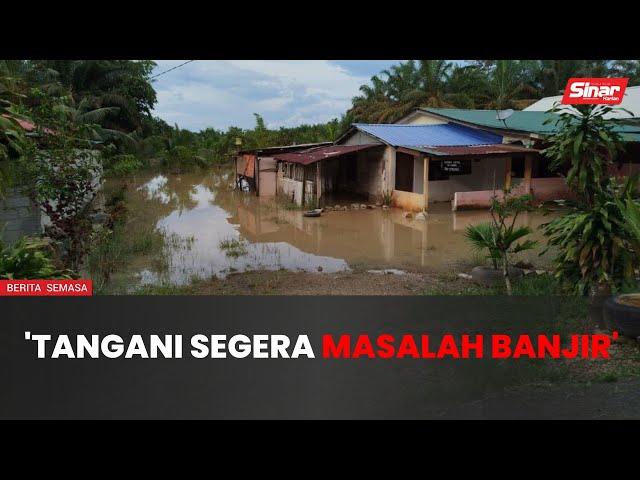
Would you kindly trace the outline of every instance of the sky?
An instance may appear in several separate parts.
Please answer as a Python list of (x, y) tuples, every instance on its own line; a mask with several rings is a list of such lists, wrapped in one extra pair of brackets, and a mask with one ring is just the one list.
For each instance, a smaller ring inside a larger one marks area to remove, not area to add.
[[(158, 77), (153, 83), (158, 100), (153, 113), (172, 125), (176, 123), (182, 128), (196, 131), (209, 127), (224, 130), (231, 126), (250, 128), (255, 126), (254, 112), (262, 115), (268, 128), (291, 127), (306, 123), (322, 123), (341, 116), (351, 105), (351, 98), (359, 94), (359, 87), (380, 71), (400, 61), (398, 60), (359, 60), (337, 61), (315, 60), (198, 60)], [(157, 60), (156, 74), (182, 63), (186, 60)]]

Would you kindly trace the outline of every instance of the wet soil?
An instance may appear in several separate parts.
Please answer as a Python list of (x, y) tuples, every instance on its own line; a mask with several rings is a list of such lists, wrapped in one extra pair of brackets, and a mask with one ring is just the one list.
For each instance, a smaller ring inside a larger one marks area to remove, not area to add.
[(435, 274), (407, 273), (402, 274), (358, 272), (323, 273), (294, 272), (282, 270), (280, 271), (254, 271), (230, 274), (224, 279), (214, 278), (197, 282), (191, 286), (190, 293), (208, 295), (312, 295), (316, 296), (327, 295), (418, 295), (435, 286), (442, 287), (443, 278)]

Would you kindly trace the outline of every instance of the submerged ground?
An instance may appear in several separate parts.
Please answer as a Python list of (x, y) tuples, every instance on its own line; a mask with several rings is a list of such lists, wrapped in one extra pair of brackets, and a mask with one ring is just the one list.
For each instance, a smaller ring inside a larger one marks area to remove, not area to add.
[[(112, 180), (105, 187), (105, 197), (124, 191), (128, 213), (123, 235), (140, 243), (122, 268), (118, 268), (102, 286), (103, 293), (129, 293), (144, 285), (185, 286), (199, 279), (198, 293), (220, 294), (231, 293), (261, 294), (268, 293), (293, 294), (420, 294), (430, 285), (452, 283), (457, 274), (485, 261), (469, 247), (464, 238), (465, 227), (490, 219), (486, 211), (451, 212), (448, 204), (434, 204), (426, 220), (408, 219), (400, 209), (384, 210), (378, 207), (325, 212), (321, 218), (305, 218), (299, 209), (274, 199), (265, 199), (233, 190), (233, 173), (227, 169), (216, 169), (202, 172), (182, 174), (143, 174), (132, 178)], [(549, 218), (538, 212), (524, 214), (519, 222), (535, 229)], [(524, 254), (521, 259), (541, 268), (549, 261), (535, 251)], [(390, 270), (397, 274), (381, 274), (379, 270)], [(240, 272), (254, 272), (243, 277)]]

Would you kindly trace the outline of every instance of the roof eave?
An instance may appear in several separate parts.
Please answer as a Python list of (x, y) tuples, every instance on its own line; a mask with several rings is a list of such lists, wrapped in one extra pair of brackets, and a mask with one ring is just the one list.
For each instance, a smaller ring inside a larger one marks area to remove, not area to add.
[(343, 138), (348, 138), (354, 131), (358, 131), (370, 136), (380, 141), (385, 145), (390, 146), (396, 146), (391, 144), (383, 139), (371, 133), (359, 128), (357, 124), (352, 124), (350, 128), (333, 143), (337, 145)]
[(418, 111), (432, 115), (444, 120), (450, 121), (456, 123), (472, 128), (489, 131), (499, 135), (504, 135), (505, 132), (512, 136), (521, 136), (536, 139), (540, 139), (544, 138), (541, 133), (505, 128), (491, 127), (458, 119), (434, 112), (426, 108), (418, 108)]

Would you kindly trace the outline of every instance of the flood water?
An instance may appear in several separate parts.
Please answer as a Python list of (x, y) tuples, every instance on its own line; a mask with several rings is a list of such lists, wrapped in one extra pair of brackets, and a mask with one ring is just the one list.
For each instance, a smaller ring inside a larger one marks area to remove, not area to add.
[[(134, 277), (138, 284), (161, 283), (186, 284), (193, 278), (223, 277), (231, 272), (260, 269), (335, 272), (358, 268), (388, 268), (449, 271), (478, 259), (463, 237), (467, 225), (487, 221), (490, 215), (485, 211), (451, 212), (449, 204), (433, 204), (426, 221), (405, 218), (401, 209), (369, 209), (325, 212), (320, 218), (305, 218), (301, 211), (289, 209), (279, 202), (232, 190), (233, 172), (225, 169), (198, 173), (141, 175), (127, 180), (127, 202), (132, 220), (128, 221), (134, 236), (143, 224), (162, 233), (165, 239), (162, 254), (165, 258), (161, 268), (153, 256), (141, 256), (133, 261), (122, 274), (131, 281)], [(520, 223), (536, 228), (550, 219), (537, 212), (522, 215)], [(539, 265), (541, 260), (535, 251), (522, 254), (522, 259)], [(114, 191), (122, 181), (111, 181), (105, 187), (105, 192)], [(537, 232), (533, 238), (542, 238)]]

